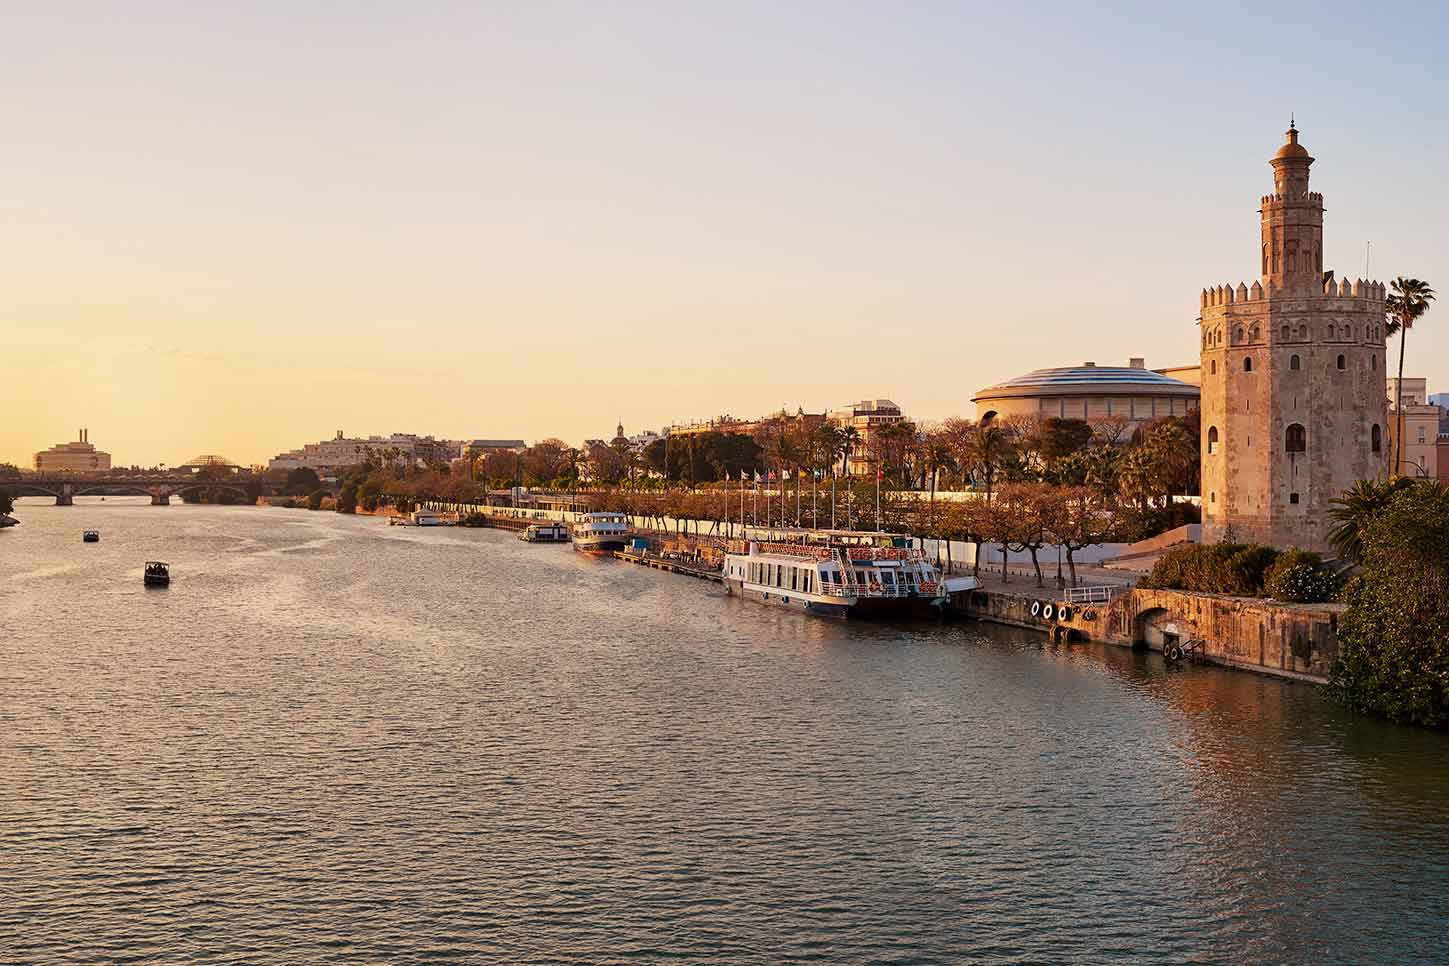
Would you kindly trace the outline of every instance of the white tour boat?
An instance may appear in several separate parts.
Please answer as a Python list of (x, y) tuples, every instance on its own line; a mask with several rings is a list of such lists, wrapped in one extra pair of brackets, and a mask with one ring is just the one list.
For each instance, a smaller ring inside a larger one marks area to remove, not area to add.
[(943, 578), (921, 549), (897, 546), (891, 535), (827, 531), (795, 534), (793, 538), (775, 542), (735, 541), (725, 559), (723, 581), (727, 592), (747, 599), (826, 616), (920, 617), (938, 614), (952, 592), (975, 588), (977, 582), (971, 577)]
[(626, 514), (615, 512), (594, 512), (583, 514), (573, 526), (572, 539), (576, 550), (588, 553), (603, 553), (624, 549), (632, 533), (632, 527)]
[(570, 538), (568, 529), (563, 523), (540, 523), (530, 525), (524, 530), (519, 533), (519, 539), (526, 542), (538, 542), (553, 543), (568, 542)]

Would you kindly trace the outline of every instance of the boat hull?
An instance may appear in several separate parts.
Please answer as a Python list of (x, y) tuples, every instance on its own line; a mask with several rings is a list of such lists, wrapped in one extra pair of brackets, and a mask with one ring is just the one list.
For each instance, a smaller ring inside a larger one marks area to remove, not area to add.
[(834, 602), (823, 601), (789, 591), (767, 590), (747, 585), (738, 579), (726, 578), (723, 582), (727, 593), (753, 602), (802, 612), (818, 616), (840, 619), (849, 618), (854, 605), (848, 601)]
[(913, 597), (860, 597), (852, 611), (851, 617), (880, 620), (933, 618), (942, 615), (945, 597), (935, 597), (915, 596)]
[(582, 553), (595, 554), (606, 554), (624, 550), (627, 544), (627, 538), (592, 538), (575, 536), (573, 541), (575, 549)]

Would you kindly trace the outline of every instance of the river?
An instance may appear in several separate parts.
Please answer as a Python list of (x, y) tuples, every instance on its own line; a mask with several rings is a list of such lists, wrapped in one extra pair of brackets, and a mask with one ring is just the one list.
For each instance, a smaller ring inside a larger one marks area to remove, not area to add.
[[(484, 530), (387, 528), (381, 519), (277, 509), (142, 505), (116, 498), (59, 508), (21, 500), (18, 527), (0, 534), (0, 960), (24, 962), (653, 962), (1287, 962), (1444, 961), (1449, 913), (1449, 737), (1350, 718), (1304, 685), (1207, 667), (1165, 667), (1157, 656), (1091, 645), (1049, 646), (1035, 633), (976, 624), (840, 624), (730, 599), (712, 585)], [(172, 562), (170, 589), (142, 588), (144, 560)], [(102, 529), (101, 544), (81, 544), (87, 526)]]

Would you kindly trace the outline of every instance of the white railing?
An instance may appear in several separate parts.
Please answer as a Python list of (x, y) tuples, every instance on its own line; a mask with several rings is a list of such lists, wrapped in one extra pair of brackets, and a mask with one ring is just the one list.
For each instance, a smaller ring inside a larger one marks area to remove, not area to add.
[(1067, 588), (1066, 593), (1067, 602), (1080, 604), (1091, 603), (1108, 603), (1116, 596), (1124, 592), (1127, 588), (1117, 585), (1099, 585), (1093, 586)]

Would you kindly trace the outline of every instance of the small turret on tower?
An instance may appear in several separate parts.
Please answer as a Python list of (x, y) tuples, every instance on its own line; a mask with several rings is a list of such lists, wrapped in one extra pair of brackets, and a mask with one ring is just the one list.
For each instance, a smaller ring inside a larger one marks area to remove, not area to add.
[(1314, 159), (1299, 141), (1299, 132), (1291, 122), (1284, 142), (1270, 162), (1274, 170), (1274, 195), (1264, 197), (1261, 210), (1261, 274), (1264, 288), (1306, 292), (1320, 290), (1322, 283), (1322, 200), (1320, 195), (1309, 191), (1309, 171)]

